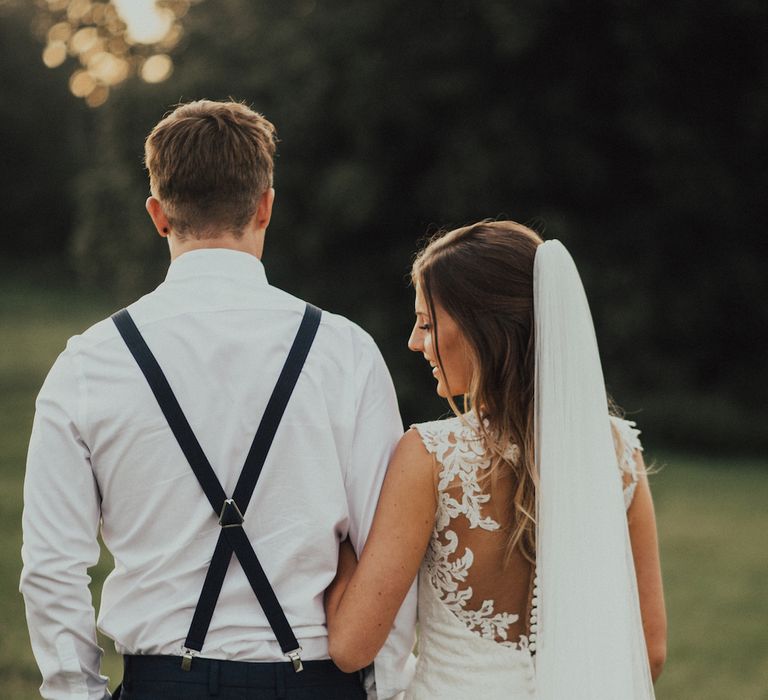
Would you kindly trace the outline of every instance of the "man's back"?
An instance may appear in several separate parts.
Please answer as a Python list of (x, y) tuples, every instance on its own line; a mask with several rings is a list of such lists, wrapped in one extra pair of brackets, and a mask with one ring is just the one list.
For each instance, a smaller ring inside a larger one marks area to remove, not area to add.
[[(103, 517), (102, 537), (115, 558), (115, 569), (104, 585), (99, 626), (125, 654), (179, 655), (220, 529), (213, 512), (140, 371), (113, 324), (107, 319), (70, 341), (41, 391), (31, 443), (25, 494), (25, 570), (22, 585), (30, 609), (33, 644), (41, 648), (56, 638), (56, 651), (41, 651), (52, 670), (70, 655), (94, 659), (83, 669), (97, 683), (98, 653), (87, 639), (90, 601), (81, 595), (67, 599), (66, 621), (45, 611), (60, 604), (61, 589), (45, 586), (46, 579), (76, 583), (99, 555), (93, 537)], [(322, 594), (336, 573), (338, 539), (348, 534), (359, 551), (368, 530), (388, 457), (402, 431), (392, 384), (379, 353), (370, 337), (346, 319), (326, 313), (274, 440), (245, 519), (245, 529), (308, 660), (328, 657)], [(166, 282), (128, 309), (167, 377), (190, 424), (227, 494), (231, 493), (304, 311), (303, 302), (268, 285), (260, 261), (250, 254), (222, 249), (202, 249), (183, 254), (172, 263)], [(205, 657), (249, 661), (285, 661), (283, 655), (236, 558), (230, 566), (202, 653)], [(51, 489), (61, 494), (51, 509)]]

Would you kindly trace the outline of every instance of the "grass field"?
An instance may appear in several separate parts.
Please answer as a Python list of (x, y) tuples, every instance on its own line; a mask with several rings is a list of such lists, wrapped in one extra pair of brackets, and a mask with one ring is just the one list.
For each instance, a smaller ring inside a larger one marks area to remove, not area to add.
[[(656, 688), (659, 700), (768, 700), (768, 460), (725, 460), (696, 455), (695, 445), (685, 454), (648, 449), (647, 456), (662, 467), (652, 482), (657, 508), (670, 630), (668, 664)], [(47, 370), (68, 337), (112, 310), (80, 294), (19, 286), (8, 282), (0, 284), (0, 523), (3, 535), (0, 539), (0, 700), (31, 700), (38, 696), (39, 676), (29, 645), (18, 581), (20, 566), (20, 523), (24, 461), (35, 396)], [(102, 641), (106, 652), (104, 668), (115, 686), (120, 676), (120, 663), (107, 639)], [(108, 556), (92, 571), (95, 600), (109, 565)]]

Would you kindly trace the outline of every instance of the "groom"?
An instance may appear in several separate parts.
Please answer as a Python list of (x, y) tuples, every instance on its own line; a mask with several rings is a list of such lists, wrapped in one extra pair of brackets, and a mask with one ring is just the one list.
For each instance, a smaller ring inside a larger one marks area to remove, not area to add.
[[(164, 283), (126, 309), (71, 339), (49, 373), (37, 401), (25, 479), (21, 591), (24, 596), (32, 646), (43, 677), (41, 696), (55, 700), (100, 700), (109, 696), (101, 667), (87, 570), (99, 561), (99, 531), (116, 564), (103, 586), (98, 625), (125, 657), (122, 695), (127, 700), (238, 697), (311, 699), (367, 697), (358, 674), (343, 674), (329, 658), (322, 596), (335, 575), (339, 541), (348, 536), (359, 553), (365, 542), (390, 454), (402, 431), (392, 381), (372, 338), (345, 318), (318, 310), (268, 284), (261, 258), (275, 194), (272, 185), (275, 133), (269, 121), (241, 104), (200, 101), (181, 105), (156, 125), (145, 142), (152, 197), (145, 204), (158, 233), (168, 240), (171, 263)], [(413, 588), (366, 682), (369, 698), (391, 698), (408, 685), (415, 619)]]

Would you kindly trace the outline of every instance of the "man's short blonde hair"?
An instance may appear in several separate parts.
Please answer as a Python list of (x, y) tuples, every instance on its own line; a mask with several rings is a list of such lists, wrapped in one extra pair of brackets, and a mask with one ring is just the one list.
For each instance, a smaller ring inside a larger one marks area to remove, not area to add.
[(260, 198), (273, 182), (273, 161), (277, 141), (274, 125), (242, 103), (201, 100), (180, 105), (157, 124), (145, 141), (145, 161), (149, 174), (152, 194), (160, 201), (174, 231), (182, 237), (211, 238), (226, 233), (239, 236), (256, 211)]

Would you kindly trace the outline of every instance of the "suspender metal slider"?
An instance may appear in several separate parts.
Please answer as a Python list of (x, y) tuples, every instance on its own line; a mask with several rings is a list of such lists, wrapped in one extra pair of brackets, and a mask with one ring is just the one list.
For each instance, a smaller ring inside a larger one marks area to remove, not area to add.
[(300, 647), (295, 650), (285, 653), (289, 657), (293, 664), (294, 671), (297, 673), (303, 671), (303, 665), (300, 657), (301, 647)]
[(197, 652), (193, 650), (186, 647), (182, 647), (182, 658), (181, 667), (183, 671), (190, 671), (193, 657)]
[(226, 499), (222, 508), (219, 519), (219, 523), (222, 528), (236, 527), (240, 527), (244, 521), (244, 517), (234, 500), (230, 498), (231, 499)]

